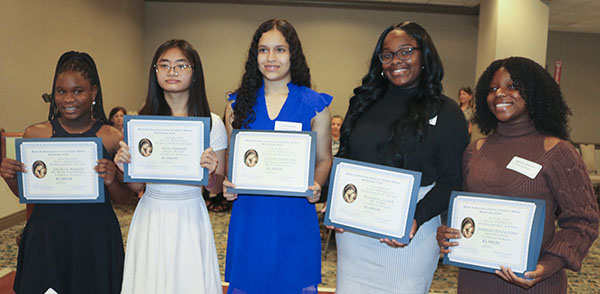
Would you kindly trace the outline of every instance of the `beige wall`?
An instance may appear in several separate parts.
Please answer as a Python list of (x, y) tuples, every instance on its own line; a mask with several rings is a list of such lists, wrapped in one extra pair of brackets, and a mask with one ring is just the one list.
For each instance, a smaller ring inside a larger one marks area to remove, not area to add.
[[(12, 132), (19, 132), (29, 125), (46, 119), (48, 107), (40, 98), (41, 93), (50, 91), (55, 64), (60, 54), (68, 50), (86, 51), (92, 55), (97, 63), (104, 93), (106, 111), (119, 104), (136, 111), (143, 102), (146, 90), (148, 68), (153, 51), (162, 42), (171, 38), (183, 38), (189, 40), (199, 51), (204, 63), (209, 99), (214, 112), (221, 114), (225, 105), (224, 94), (238, 86), (252, 33), (262, 21), (275, 17), (287, 18), (298, 30), (311, 70), (315, 88), (333, 95), (332, 113), (343, 114), (352, 91), (366, 72), (369, 58), (380, 32), (390, 24), (406, 20), (416, 21), (428, 30), (436, 44), (445, 66), (444, 88), (447, 95), (455, 99), (459, 87), (466, 85), (474, 86), (478, 17), (470, 16), (344, 9), (246, 5), (162, 3), (139, 0), (59, 0), (55, 1), (9, 0), (0, 2), (0, 35), (4, 38), (0, 51), (3, 57), (0, 63), (0, 127)], [(573, 112), (571, 120), (572, 140), (600, 143), (599, 120), (596, 113), (600, 107), (598, 78), (600, 74), (600, 35), (550, 32), (548, 39), (547, 63), (551, 73), (556, 59), (563, 59), (562, 89)], [(0, 187), (0, 207), (9, 207), (8, 211), (0, 210), (0, 217), (12, 213), (14, 208), (20, 208), (3, 183)]]
[(105, 110), (107, 114), (113, 106), (123, 105), (129, 108), (137, 107), (143, 99), (141, 97), (145, 91), (145, 81), (140, 72), (143, 63), (143, 38), (144, 0), (64, 0), (48, 1), (22, 0), (16, 1), (8, 0), (0, 2), (0, 18), (2, 22), (0, 28), (2, 61), (0, 63), (0, 127), (12, 132), (21, 132), (29, 125), (47, 119), (48, 107), (41, 99), (41, 93), (51, 92), (53, 76), (57, 60), (63, 52), (71, 50), (87, 52), (93, 57), (98, 67), (103, 93)]
[[(142, 102), (145, 91), (145, 78), (139, 73), (143, 66), (143, 38), (144, 0), (66, 0), (46, 1), (24, 0), (2, 0), (0, 4), (0, 33), (2, 37), (0, 69), (0, 127), (10, 132), (21, 132), (29, 125), (47, 119), (49, 105), (42, 101), (40, 94), (51, 91), (53, 75), (58, 58), (65, 51), (74, 50), (88, 52), (97, 63), (103, 92), (105, 109), (107, 114), (113, 106), (123, 105), (129, 108), (136, 108)], [(10, 214), (21, 208), (4, 183), (0, 184), (0, 217)]]
[(396, 11), (370, 11), (350, 9), (247, 5), (188, 3), (169, 3), (147, 2), (144, 45), (146, 67), (148, 67), (155, 49), (163, 42), (172, 38), (182, 38), (191, 42), (199, 52), (203, 62), (209, 99), (212, 111), (221, 115), (226, 104), (225, 93), (238, 87), (243, 72), (243, 68), (252, 35), (260, 23), (270, 18), (279, 17), (289, 20), (298, 31), (311, 71), (314, 87), (317, 91), (329, 93), (335, 97), (330, 112), (344, 115), (353, 89), (359, 84), (368, 67), (368, 63), (379, 34), (389, 25), (406, 20), (416, 21), (427, 29), (434, 41), (443, 60), (446, 72), (444, 87), (448, 96), (455, 98), (459, 88), (464, 85), (472, 85), (474, 79), (478, 21), (477, 16), (448, 15), (400, 12)]
[(571, 140), (577, 142), (588, 142), (600, 144), (600, 119), (598, 113), (600, 109), (600, 34), (555, 32), (551, 31), (548, 38), (547, 67), (548, 71), (553, 75), (555, 67), (555, 61), (559, 58), (562, 62), (561, 89), (573, 114), (570, 119), (571, 133)]

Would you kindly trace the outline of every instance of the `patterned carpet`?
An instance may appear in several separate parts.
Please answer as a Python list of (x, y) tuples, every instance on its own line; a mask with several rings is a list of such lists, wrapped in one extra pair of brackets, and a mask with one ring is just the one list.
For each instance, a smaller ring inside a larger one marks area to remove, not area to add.
[[(582, 269), (579, 273), (575, 273), (568, 271), (569, 283), (569, 293), (600, 293), (600, 241), (596, 240), (590, 252), (584, 261)], [(15, 241), (16, 236), (21, 232), (24, 224), (20, 224), (0, 232), (0, 269), (7, 268), (15, 269), (17, 252), (18, 248)], [(210, 213), (211, 220), (213, 227), (218, 254), (221, 273), (222, 277), (224, 272), (225, 254), (227, 239), (227, 232), (230, 213)], [(430, 293), (456, 293), (457, 268), (443, 265), (439, 265), (434, 278)], [(322, 267), (323, 283), (319, 286), (335, 288), (336, 271), (336, 255), (335, 242), (329, 245), (326, 258), (323, 258)], [(135, 205), (116, 205), (115, 210), (119, 219), (124, 241), (127, 239), (127, 233)], [(325, 244), (325, 238), (323, 238), (323, 247)], [(326, 230), (322, 232), (326, 237)]]

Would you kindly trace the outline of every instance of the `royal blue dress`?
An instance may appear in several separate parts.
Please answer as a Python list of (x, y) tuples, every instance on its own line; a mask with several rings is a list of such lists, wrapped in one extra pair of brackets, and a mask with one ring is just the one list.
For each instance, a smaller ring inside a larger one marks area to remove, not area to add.
[[(319, 228), (315, 206), (303, 197), (291, 197), (244, 195), (240, 194), (234, 202), (230, 221), (226, 262), (225, 280), (230, 283), (228, 293), (237, 294), (246, 294), (317, 293), (317, 286), (321, 281), (321, 248)], [(332, 97), (326, 94), (320, 94), (308, 88), (288, 83), (289, 94), (278, 116), (273, 120), (269, 119), (264, 94), (264, 86), (259, 90), (254, 108), (255, 114), (255, 121), (249, 124), (249, 128), (255, 130), (274, 130), (275, 122), (281, 121), (302, 123), (302, 131), (311, 131), (311, 119), (331, 103)], [(232, 94), (229, 99), (235, 102), (236, 94)], [(235, 103), (231, 106), (235, 108)]]

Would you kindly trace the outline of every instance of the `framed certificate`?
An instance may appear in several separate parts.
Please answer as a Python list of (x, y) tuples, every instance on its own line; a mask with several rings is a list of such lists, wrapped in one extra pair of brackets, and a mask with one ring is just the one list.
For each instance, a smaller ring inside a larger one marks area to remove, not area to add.
[(303, 131), (281, 131), (233, 130), (230, 141), (229, 156), (229, 171), (228, 176), (231, 182), (236, 185), (236, 189), (228, 189), (231, 193), (246, 194), (286, 196), (304, 197), (313, 195), (313, 190), (308, 190), (308, 186), (313, 185), (314, 177), (316, 142), (316, 133)]
[(105, 201), (103, 180), (94, 169), (98, 160), (102, 158), (102, 138), (46, 138), (42, 139), (16, 139), (16, 160), (25, 163), (27, 173), (18, 172), (17, 175), (20, 203), (100, 203)]
[(545, 200), (512, 197), (453, 191), (451, 196), (448, 213), (448, 226), (461, 231), (461, 238), (450, 240), (459, 242), (459, 246), (451, 247), (451, 252), (444, 255), (444, 264), (452, 265), (491, 273), (503, 266), (510, 267), (515, 274), (522, 277), (525, 272), (535, 270), (540, 251), (544, 228), (545, 208)]
[(342, 228), (346, 230), (373, 237), (394, 239), (402, 243), (409, 244), (409, 235), (415, 211), (421, 179), (421, 173), (413, 171), (340, 158), (335, 157), (332, 166), (326, 212), (324, 224)]
[(124, 182), (133, 182), (172, 183), (182, 184), (203, 185), (208, 184), (208, 170), (199, 166), (202, 152), (209, 147), (210, 129), (210, 119), (206, 117), (141, 116), (135, 116), (125, 115), (124, 120), (124, 132), (125, 142), (129, 145), (131, 157), (131, 164), (125, 164), (124, 173)]

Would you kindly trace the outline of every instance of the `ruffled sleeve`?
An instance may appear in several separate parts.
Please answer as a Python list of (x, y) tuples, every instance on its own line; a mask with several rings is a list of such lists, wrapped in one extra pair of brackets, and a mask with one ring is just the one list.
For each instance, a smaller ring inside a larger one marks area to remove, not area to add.
[(303, 104), (307, 105), (310, 109), (315, 111), (315, 114), (321, 112), (325, 107), (329, 106), (332, 101), (333, 97), (327, 94), (323, 93), (319, 93), (309, 88), (302, 86), (297, 86), (290, 83), (288, 86), (291, 95), (295, 95), (299, 96)]
[(236, 107), (235, 106), (237, 95), (237, 93), (232, 93), (228, 95), (228, 99), (227, 100), (232, 102), (232, 108)]
[(591, 183), (582, 160), (571, 144), (566, 141), (562, 141), (550, 151), (554, 153), (549, 161), (551, 164), (545, 173), (554, 198), (559, 208), (559, 213), (557, 217), (558, 229), (547, 248), (541, 254), (539, 262), (545, 269), (544, 276), (549, 277), (561, 268), (565, 267), (574, 271), (579, 271), (583, 260), (598, 234), (599, 222), (598, 207)]

